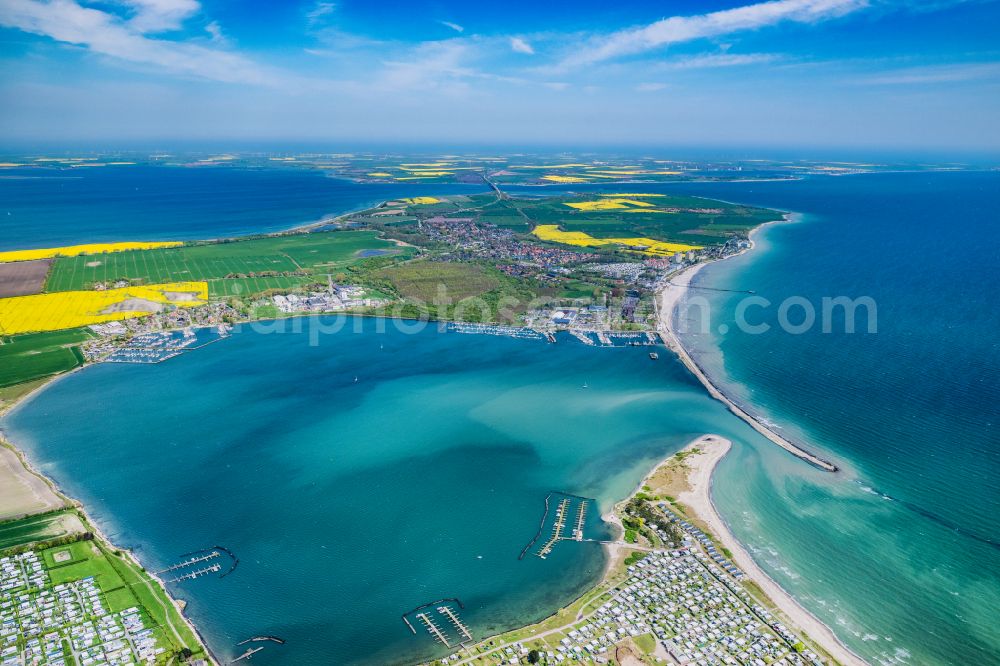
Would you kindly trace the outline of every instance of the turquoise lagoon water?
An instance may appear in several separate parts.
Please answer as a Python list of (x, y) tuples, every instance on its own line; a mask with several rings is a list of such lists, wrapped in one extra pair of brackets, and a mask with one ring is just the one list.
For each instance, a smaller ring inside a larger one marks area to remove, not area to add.
[[(411, 335), (380, 319), (306, 319), (289, 321), (284, 332), (256, 332), (245, 326), (229, 339), (158, 365), (98, 365), (60, 380), (6, 420), (4, 429), (41, 467), (87, 506), (115, 542), (134, 548), (149, 568), (163, 568), (188, 551), (221, 543), (240, 556), (239, 569), (223, 580), (205, 578), (173, 587), (216, 652), (226, 658), (238, 654), (235, 643), (254, 633), (277, 634), (289, 642), (253, 657), (261, 663), (403, 663), (435, 654), (428, 635), (411, 636), (399, 616), (419, 604), (456, 596), (466, 605), (465, 617), (479, 636), (540, 619), (596, 581), (605, 561), (598, 544), (562, 543), (547, 560), (517, 555), (536, 532), (548, 491), (558, 490), (597, 498), (604, 509), (631, 490), (651, 464), (703, 432), (714, 431), (765, 449), (768, 445), (704, 394), (675, 360), (651, 361), (643, 348), (590, 349), (568, 338), (557, 344), (426, 330)], [(321, 335), (311, 347), (311, 327), (349, 321), (340, 332)], [(587, 528), (598, 537), (606, 532), (596, 518)]]
[[(376, 319), (309, 343), (309, 330), (280, 334), (242, 330), (231, 339), (156, 366), (97, 366), (63, 379), (8, 417), (2, 426), (42, 467), (83, 500), (118, 541), (133, 547), (154, 568), (193, 548), (223, 542), (242, 556), (239, 570), (226, 580), (200, 580), (177, 589), (215, 651), (227, 657), (247, 634), (265, 631), (290, 639), (258, 656), (263, 663), (403, 663), (434, 653), (426, 638), (410, 636), (398, 615), (423, 601), (458, 595), (476, 631), (490, 632), (540, 618), (595, 580), (604, 558), (588, 544), (570, 544), (545, 561), (515, 556), (534, 533), (545, 495), (551, 488), (597, 497), (605, 507), (628, 492), (653, 461), (704, 431), (732, 437), (735, 449), (720, 465), (713, 493), (722, 514), (767, 571), (873, 664), (1000, 664), (1000, 574), (997, 410), (999, 310), (991, 293), (1000, 263), (996, 173), (924, 173), (753, 183), (642, 185), (642, 190), (676, 191), (801, 211), (805, 220), (768, 229), (757, 252), (703, 269), (698, 285), (753, 290), (777, 303), (787, 296), (873, 296), (879, 305), (877, 335), (717, 333), (717, 323), (732, 324), (737, 297), (703, 290), (715, 313), (711, 333), (686, 335), (700, 362), (725, 388), (792, 436), (835, 460), (845, 470), (835, 476), (816, 471), (762, 439), (718, 405), (666, 354), (655, 364), (639, 349), (591, 349), (566, 339), (557, 345), (425, 331), (416, 335), (375, 332)], [(774, 309), (753, 316), (773, 323)]]

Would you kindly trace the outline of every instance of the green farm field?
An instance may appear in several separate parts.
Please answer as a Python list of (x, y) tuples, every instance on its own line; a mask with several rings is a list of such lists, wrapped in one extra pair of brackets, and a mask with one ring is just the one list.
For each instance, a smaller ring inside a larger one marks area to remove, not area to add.
[(559, 224), (563, 230), (584, 232), (596, 237), (645, 237), (688, 244), (709, 245), (722, 243), (734, 233), (745, 232), (765, 222), (780, 219), (780, 214), (772, 210), (731, 204), (719, 201), (673, 195), (660, 197), (624, 196), (621, 198), (641, 201), (652, 205), (647, 208), (631, 207), (626, 210), (577, 210), (565, 204), (578, 202), (599, 201), (606, 198), (582, 195), (541, 200), (521, 200), (516, 203), (517, 207), (536, 224)]
[(211, 281), (213, 296), (233, 295), (236, 286), (219, 283), (226, 279), (245, 280), (253, 274), (258, 278), (287, 278), (283, 281), (241, 282), (240, 291), (251, 288), (254, 292), (297, 285), (311, 280), (304, 274), (329, 270), (338, 270), (362, 260), (358, 254), (365, 250), (397, 250), (393, 243), (378, 238), (375, 233), (367, 231), (345, 231), (295, 234), (221, 242), (201, 243), (180, 247), (91, 255), (57, 259), (46, 283), (46, 291), (65, 291), (91, 288), (96, 283), (126, 280), (135, 283), (149, 284), (176, 281)]
[(31, 334), (0, 338), (0, 379), (0, 387), (5, 387), (71, 370), (83, 363), (83, 358), (76, 345), (93, 337), (86, 329), (71, 329), (59, 331)]
[(35, 542), (55, 539), (85, 531), (84, 526), (73, 509), (35, 515), (18, 519), (0, 522), (0, 551), (14, 547)]

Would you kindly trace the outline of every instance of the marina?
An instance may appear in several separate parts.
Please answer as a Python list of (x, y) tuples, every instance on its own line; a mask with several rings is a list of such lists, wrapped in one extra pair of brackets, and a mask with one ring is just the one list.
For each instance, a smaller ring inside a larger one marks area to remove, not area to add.
[[(117, 345), (101, 360), (111, 363), (157, 364), (176, 357), (185, 352), (199, 349), (230, 336), (229, 327), (219, 326), (199, 329), (186, 328), (179, 330), (149, 332), (136, 335), (131, 338), (123, 345)], [(110, 325), (102, 325), (105, 331)]]
[[(520, 552), (518, 559), (523, 559), (548, 529), (548, 538), (533, 554), (542, 559), (547, 559), (559, 541), (567, 540), (580, 541), (592, 541), (584, 536), (588, 505), (594, 500), (576, 495), (558, 492), (551, 492), (544, 499), (545, 508), (535, 536)], [(566, 532), (571, 520), (572, 528), (568, 536)], [(550, 508), (553, 514), (550, 522)]]
[(173, 583), (178, 583), (187, 580), (193, 580), (206, 575), (217, 573), (221, 570), (221, 565), (216, 563), (206, 567), (190, 571), (169, 580), (166, 582)]
[[(223, 579), (234, 571), (240, 560), (228, 549), (221, 546), (214, 546), (214, 548), (190, 552), (183, 555), (185, 559), (164, 569), (157, 571), (154, 575), (172, 574), (179, 571), (179, 574), (166, 581), (172, 583), (177, 583), (187, 580), (193, 580), (209, 574), (218, 573), (223, 570), (223, 563), (214, 561), (225, 555), (230, 559), (229, 569), (218, 577)], [(206, 566), (199, 566), (207, 563), (211, 563)], [(191, 567), (200, 567), (195, 570)]]
[(448, 323), (447, 330), (458, 333), (464, 334), (489, 335), (509, 337), (518, 339), (537, 340), (545, 339), (542, 334), (530, 328), (490, 324), (467, 323), (459, 322)]
[(466, 623), (461, 620), (459, 610), (464, 609), (462, 602), (456, 598), (449, 598), (426, 603), (402, 615), (402, 619), (413, 635), (419, 634), (415, 624), (424, 628), (434, 641), (450, 649), (453, 645), (460, 645), (473, 639), (473, 635)]
[(171, 566), (166, 569), (155, 572), (155, 575), (159, 575), (171, 572), (175, 570), (192, 566), (199, 563), (208, 561), (219, 557), (221, 553), (214, 551), (207, 554), (192, 558)]

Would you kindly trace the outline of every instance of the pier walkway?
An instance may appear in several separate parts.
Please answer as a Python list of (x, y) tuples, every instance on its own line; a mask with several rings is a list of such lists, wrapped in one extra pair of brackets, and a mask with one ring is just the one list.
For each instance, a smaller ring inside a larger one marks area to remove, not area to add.
[(204, 568), (189, 572), (175, 578), (169, 580), (168, 582), (175, 583), (187, 580), (192, 580), (210, 573), (218, 573), (221, 569), (221, 565), (217, 563)]
[(425, 626), (430, 634), (438, 641), (447, 647), (451, 647), (451, 646), (445, 635), (433, 620), (425, 613), (421, 612), (416, 614), (417, 619), (421, 621)]
[(159, 575), (171, 572), (175, 570), (192, 566), (198, 563), (210, 560), (215, 558), (220, 557), (220, 553), (214, 550), (213, 552), (199, 557), (194, 557), (154, 573), (154, 575)]
[(551, 537), (549, 539), (536, 554), (540, 558), (545, 559), (555, 545), (562, 537), (563, 530), (565, 529), (567, 508), (570, 502), (570, 498), (563, 498), (557, 506), (556, 511), (555, 520)]
[(584, 501), (581, 501), (578, 507), (575, 528), (573, 532), (573, 538), (578, 541), (582, 541), (583, 540), (586, 511), (588, 502)]
[(437, 608), (437, 611), (446, 617), (454, 626), (460, 634), (464, 635), (467, 640), (472, 640), (472, 634), (466, 625), (461, 621), (456, 613), (449, 606), (442, 606)]

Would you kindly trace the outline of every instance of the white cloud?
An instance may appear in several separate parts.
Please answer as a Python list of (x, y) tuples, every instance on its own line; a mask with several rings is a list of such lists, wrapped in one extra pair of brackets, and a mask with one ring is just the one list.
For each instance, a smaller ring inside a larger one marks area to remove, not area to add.
[(206, 32), (210, 35), (211, 39), (214, 43), (222, 44), (226, 43), (226, 38), (222, 31), (220, 24), (216, 21), (212, 21), (205, 26)]
[(328, 16), (334, 12), (336, 8), (336, 4), (332, 2), (321, 1), (317, 1), (311, 10), (306, 13), (306, 18), (310, 27), (316, 26), (324, 17)]
[(135, 11), (129, 23), (137, 31), (143, 33), (152, 33), (178, 29), (186, 19), (200, 12), (201, 7), (197, 0), (125, 0), (125, 4)]
[(719, 54), (705, 54), (665, 61), (658, 64), (658, 68), (674, 70), (699, 69), (744, 66), (774, 62), (780, 58), (777, 54), (760, 53), (748, 54), (734, 54), (723, 53)]
[(444, 82), (453, 82), (476, 75), (474, 71), (464, 64), (470, 55), (470, 46), (462, 37), (449, 40), (423, 43), (408, 53), (406, 59), (385, 62), (379, 83), (392, 89), (440, 87)]
[(573, 53), (562, 61), (561, 68), (567, 68), (591, 64), (619, 57), (641, 53), (660, 47), (707, 38), (720, 37), (737, 32), (758, 29), (786, 22), (809, 24), (843, 16), (869, 6), (869, 0), (774, 0), (700, 15), (669, 17), (645, 26), (623, 30), (592, 40), (589, 44), (575, 48)]
[(659, 91), (664, 89), (668, 86), (664, 83), (651, 82), (647, 83), (642, 83), (636, 86), (636, 92), (654, 92)]
[(984, 63), (970, 63), (904, 68), (858, 78), (853, 82), (868, 85), (919, 85), (941, 83), (952, 83), (990, 79), (1000, 79), (1000, 62), (988, 62)]
[(453, 22), (445, 21), (439, 21), (440, 24), (449, 28), (459, 33), (464, 33), (464, 27), (460, 25)]
[(0, 4), (0, 25), (47, 37), (57, 41), (86, 47), (94, 53), (132, 63), (155, 66), (173, 73), (224, 82), (272, 85), (282, 79), (278, 74), (240, 55), (198, 44), (151, 38), (141, 33), (131, 21), (125, 21), (109, 13), (80, 5), (70, 0), (52, 0), (46, 3), (35, 0), (3, 0)]
[(510, 37), (510, 46), (513, 51), (524, 54), (534, 54), (535, 52), (532, 46), (525, 39), (518, 37)]

